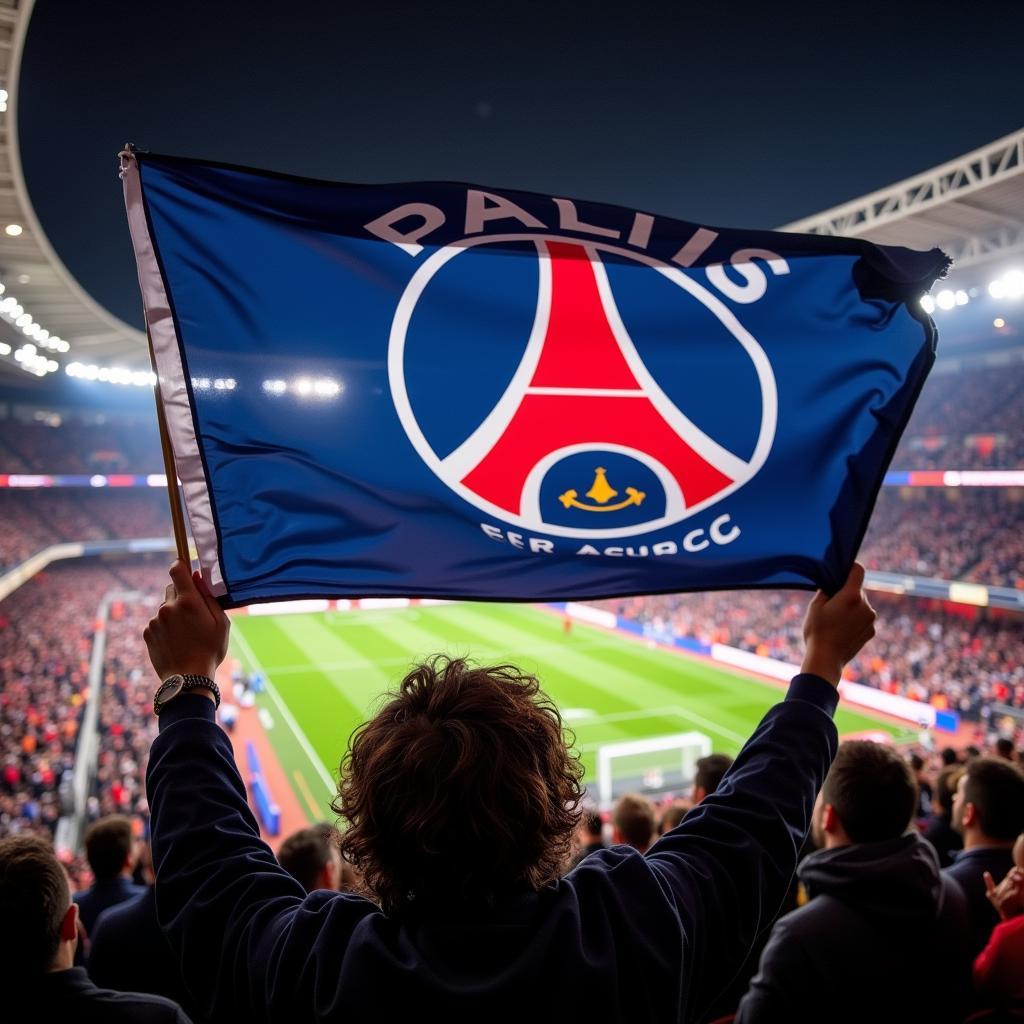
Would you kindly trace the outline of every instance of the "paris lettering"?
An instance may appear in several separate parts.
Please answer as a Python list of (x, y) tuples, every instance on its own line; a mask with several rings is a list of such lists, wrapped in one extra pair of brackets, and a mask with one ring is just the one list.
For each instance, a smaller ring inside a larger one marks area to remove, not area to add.
[[(552, 231), (569, 232), (617, 242), (635, 251), (648, 252), (652, 247), (656, 218), (650, 214), (635, 211), (629, 224), (619, 228), (589, 223), (581, 219), (574, 201), (552, 197), (550, 214), (544, 221), (505, 196), (477, 189), (467, 189), (462, 230), (466, 238), (488, 233)], [(733, 302), (747, 304), (758, 301), (767, 291), (768, 277), (755, 260), (763, 261), (773, 276), (789, 274), (789, 265), (779, 254), (764, 248), (743, 248), (732, 253), (727, 260), (732, 272), (728, 274), (719, 260), (704, 267), (707, 279), (717, 291)], [(434, 204), (413, 202), (400, 205), (363, 226), (366, 231), (397, 246), (412, 257), (416, 257), (448, 221), (446, 213)], [(717, 231), (699, 226), (681, 246), (673, 244), (674, 251), (653, 254), (683, 268), (694, 267), (720, 235)]]
[[(681, 551), (689, 553), (698, 553), (714, 546), (718, 547), (730, 544), (741, 535), (741, 528), (733, 523), (729, 514), (725, 513), (714, 518), (707, 528), (700, 527), (689, 530), (678, 540), (664, 540), (649, 544), (596, 546), (587, 542), (572, 552), (578, 556), (629, 557), (653, 557), (678, 555)], [(480, 528), (490, 539), (533, 554), (553, 554), (567, 549), (557, 547), (551, 539), (526, 535), (520, 532), (481, 522)]]

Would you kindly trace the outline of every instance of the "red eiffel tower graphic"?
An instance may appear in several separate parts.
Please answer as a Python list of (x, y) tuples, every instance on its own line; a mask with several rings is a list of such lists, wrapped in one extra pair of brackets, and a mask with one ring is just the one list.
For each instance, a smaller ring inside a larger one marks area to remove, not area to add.
[[(479, 496), (514, 515), (520, 515), (525, 482), (537, 463), (555, 451), (574, 445), (615, 445), (640, 451), (660, 463), (677, 481), (687, 508), (701, 502), (730, 486), (734, 477), (714, 464), (717, 446), (686, 420), (695, 445), (688, 444), (665, 416), (665, 396), (650, 394), (657, 385), (640, 383), (609, 320), (590, 252), (582, 243), (548, 242), (551, 281), (549, 318), (535, 369), (506, 426), (488, 450), (465, 472), (460, 481)], [(704, 455), (694, 445), (706, 448)]]

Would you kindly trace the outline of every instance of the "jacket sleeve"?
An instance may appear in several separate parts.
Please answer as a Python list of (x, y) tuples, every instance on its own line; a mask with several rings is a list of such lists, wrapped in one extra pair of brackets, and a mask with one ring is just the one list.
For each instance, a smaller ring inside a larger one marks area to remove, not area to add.
[[(315, 975), (313, 950), (324, 916), (301, 913), (325, 894), (307, 897), (301, 885), (280, 867), (271, 849), (262, 841), (227, 737), (216, 723), (213, 703), (200, 695), (183, 695), (170, 704), (160, 718), (160, 734), (153, 743), (147, 776), (155, 873), (155, 897), (159, 924), (177, 956), (185, 982), (204, 1020), (232, 1020), (242, 1016), (251, 1021), (291, 1018), (298, 977)], [(331, 936), (343, 949), (347, 936), (336, 932)], [(315, 917), (316, 921), (298, 928), (295, 921)]]
[(716, 792), (705, 799), (647, 853), (647, 860), (676, 911), (685, 940), (682, 982), (688, 1019), (699, 1019), (740, 970), (759, 935), (772, 925), (795, 873), (799, 852), (809, 829), (814, 800), (835, 755), (838, 739), (832, 719), (839, 697), (834, 687), (814, 675), (798, 675), (791, 683), (786, 699), (768, 712), (737, 757)]

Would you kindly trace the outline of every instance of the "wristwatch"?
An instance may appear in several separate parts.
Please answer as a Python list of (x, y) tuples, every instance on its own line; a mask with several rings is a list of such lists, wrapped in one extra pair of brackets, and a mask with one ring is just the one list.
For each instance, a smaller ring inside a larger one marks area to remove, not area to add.
[(180, 695), (196, 688), (206, 688), (214, 694), (215, 708), (219, 708), (221, 701), (220, 691), (214, 680), (204, 675), (175, 674), (163, 681), (153, 697), (153, 711), (158, 717), (168, 703)]

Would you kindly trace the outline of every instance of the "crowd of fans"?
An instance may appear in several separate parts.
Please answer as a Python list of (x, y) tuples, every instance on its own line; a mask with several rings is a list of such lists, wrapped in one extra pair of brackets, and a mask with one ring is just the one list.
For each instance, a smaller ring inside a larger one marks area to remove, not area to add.
[[(981, 613), (976, 609), (898, 598), (876, 593), (872, 599), (879, 612), (874, 641), (849, 664), (846, 678), (899, 695), (953, 709), (970, 721), (985, 721), (993, 701), (1024, 709), (1024, 619), (1018, 614)], [(803, 643), (801, 626), (810, 596), (796, 591), (683, 594), (616, 599), (599, 603), (619, 615), (642, 624), (647, 635), (662, 642), (685, 636), (707, 645), (719, 643), (790, 663), (799, 663)]]
[(884, 488), (879, 495), (859, 557), (868, 569), (920, 576), (985, 583), (991, 586), (1024, 588), (1024, 489)]
[(4, 529), (0, 534), (0, 574), (45, 547), (60, 542), (97, 542), (115, 539), (164, 538), (172, 533), (166, 493), (161, 489), (89, 489), (0, 489), (0, 513), (3, 517)]
[(163, 465), (154, 416), (103, 416), (76, 414), (36, 413), (28, 417), (10, 417), (0, 420), (0, 472), (9, 473), (64, 474), (161, 473)]
[[(873, 598), (879, 612), (876, 638), (847, 667), (847, 679), (958, 712), (977, 727), (978, 752), (917, 750), (904, 771), (891, 757), (849, 745), (837, 764), (856, 763), (865, 787), (823, 788), (815, 829), (786, 909), (796, 915), (770, 934), (717, 1010), (743, 1021), (768, 1019), (797, 935), (815, 936), (814, 902), (829, 891), (817, 872), (830, 850), (880, 842), (907, 845), (903, 829), (872, 832), (873, 812), (895, 794), (913, 791), (913, 821), (952, 891), (946, 906), (962, 903), (970, 949), (956, 964), (954, 942), (941, 949), (952, 974), (973, 964), (973, 1006), (1024, 1007), (1020, 963), (1024, 932), (1024, 838), (1012, 845), (1024, 828), (1019, 748), (1024, 742), (1020, 725), (992, 714), (994, 704), (1024, 709), (1024, 616), (881, 596)], [(155, 587), (163, 562), (93, 562), (50, 566), (0, 602), (0, 860), (5, 837), (36, 835), (53, 844), (59, 817), (71, 811), (71, 787), (99, 603), (110, 590), (136, 591), (141, 597), (113, 602), (108, 619), (99, 716), (99, 753), (87, 801), (88, 861), (61, 850), (83, 918), (79, 957), (104, 985), (168, 995), (200, 1019), (178, 977), (144, 967), (169, 955), (157, 928), (146, 842), (149, 812), (144, 784), (150, 746), (157, 732), (142, 630), (160, 599)], [(869, 569), (1024, 588), (1024, 496), (1020, 490), (914, 489), (882, 491), (861, 556)], [(932, 376), (892, 464), (894, 469), (1024, 468), (1024, 364)], [(602, 603), (660, 640), (688, 637), (795, 663), (801, 658), (807, 594), (779, 592), (713, 593), (620, 599)], [(166, 536), (171, 528), (163, 490), (0, 490), (0, 573), (51, 543)], [(0, 420), (0, 473), (160, 473), (161, 463), (155, 428), (149, 420), (48, 417)], [(638, 793), (622, 797), (605, 820), (594, 808), (583, 815), (571, 863), (578, 864), (613, 841), (646, 850), (716, 790), (732, 761), (722, 754), (700, 761), (693, 791), (657, 807)], [(333, 827), (322, 823), (292, 836), (281, 846), (280, 861), (304, 888), (366, 892), (364, 881), (341, 853)], [(837, 965), (833, 986), (844, 982)]]
[(927, 382), (893, 460), (892, 467), (899, 470), (949, 469), (961, 470), (1024, 468), (1024, 362), (1018, 361), (1004, 366), (965, 366), (954, 372), (934, 372)]

